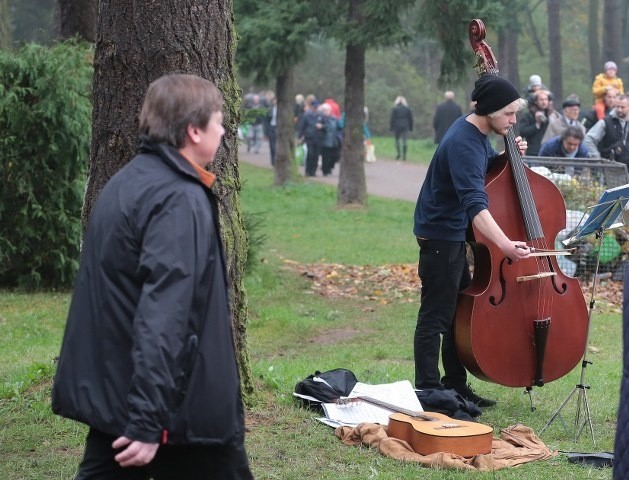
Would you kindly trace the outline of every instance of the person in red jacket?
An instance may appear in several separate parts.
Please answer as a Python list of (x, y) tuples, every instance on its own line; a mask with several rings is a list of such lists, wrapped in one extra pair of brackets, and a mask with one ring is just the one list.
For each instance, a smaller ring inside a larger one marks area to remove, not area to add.
[(89, 425), (84, 456), (76, 479), (120, 480), (215, 479), (248, 480), (252, 478), (244, 445), (244, 415), (232, 333), (226, 266), (217, 215), (217, 203), (211, 188), (216, 177), (205, 169), (213, 161), (223, 135), (222, 93), (210, 82), (195, 75), (171, 74), (150, 83), (140, 115), (140, 153), (111, 178), (103, 188), (92, 211), (84, 241), (81, 261), (69, 311), (52, 394), (53, 412)]

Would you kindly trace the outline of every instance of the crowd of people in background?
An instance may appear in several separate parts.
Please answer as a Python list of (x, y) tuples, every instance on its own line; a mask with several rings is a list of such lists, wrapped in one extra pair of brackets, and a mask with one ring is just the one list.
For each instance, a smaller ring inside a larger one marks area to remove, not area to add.
[[(295, 157), (303, 159), (305, 176), (315, 176), (319, 167), (323, 176), (329, 176), (340, 159), (343, 129), (345, 121), (345, 116), (336, 100), (330, 97), (320, 101), (313, 95), (296, 94), (294, 103), (293, 120), (297, 148)], [(271, 164), (275, 165), (275, 131), (277, 124), (277, 107), (274, 92), (267, 91), (262, 93), (250, 93), (245, 96), (243, 102), (244, 120), (239, 132), (241, 140), (246, 144), (247, 152), (259, 153), (262, 137), (268, 138)], [(362, 128), (366, 161), (375, 161), (368, 122), (368, 110), (365, 106), (365, 114)]]
[[(602, 158), (617, 161), (629, 165), (629, 152), (627, 148), (629, 104), (629, 97), (625, 95), (623, 82), (618, 76), (618, 66), (612, 61), (608, 61), (604, 64), (603, 71), (595, 77), (592, 86), (593, 105), (590, 110), (583, 109), (579, 98), (574, 92), (562, 100), (560, 109), (559, 102), (537, 74), (531, 75), (522, 95), (529, 107), (520, 113), (516, 127), (516, 134), (522, 136), (528, 143), (527, 156), (578, 158)], [(444, 102), (437, 107), (433, 123), (437, 145), (449, 126), (461, 114), (457, 114), (452, 92), (446, 92)], [(470, 112), (474, 111), (475, 105), (470, 103)]]
[(603, 71), (596, 76), (592, 85), (593, 104), (591, 110), (584, 110), (577, 95), (571, 93), (563, 100), (559, 109), (551, 91), (544, 85), (539, 75), (532, 75), (522, 97), (528, 101), (529, 108), (521, 116), (516, 127), (519, 134), (528, 141), (527, 155), (531, 156), (577, 158), (603, 158), (629, 164), (629, 155), (627, 151), (627, 114), (629, 110), (629, 98), (625, 95), (623, 82), (617, 75), (618, 68), (615, 62), (608, 61), (604, 64)]
[[(602, 72), (595, 77), (592, 86), (592, 109), (584, 109), (578, 96), (572, 93), (560, 102), (537, 74), (531, 75), (522, 95), (529, 107), (519, 115), (515, 131), (529, 143), (526, 155), (573, 158), (603, 158), (629, 164), (629, 152), (627, 148), (629, 97), (625, 95), (623, 82), (618, 76), (618, 66), (612, 61), (606, 61)], [(318, 99), (313, 95), (297, 94), (295, 98), (293, 117), (297, 147), (296, 157), (303, 158), (305, 176), (315, 176), (319, 167), (324, 176), (329, 176), (340, 159), (344, 116), (338, 103), (332, 98)], [(243, 107), (246, 113), (240, 133), (248, 152), (259, 153), (263, 137), (268, 138), (271, 164), (275, 165), (275, 130), (277, 123), (277, 108), (274, 92), (266, 92), (245, 94)], [(398, 95), (391, 106), (389, 127), (395, 139), (396, 160), (407, 161), (409, 133), (413, 131), (413, 111), (404, 96)], [(464, 113), (456, 102), (454, 91), (445, 91), (442, 103), (437, 105), (433, 117), (434, 143), (438, 145), (452, 123)], [(369, 111), (365, 106), (363, 137), (365, 148), (365, 161), (375, 161), (375, 153), (368, 124)], [(470, 103), (469, 111), (474, 112), (474, 104)]]

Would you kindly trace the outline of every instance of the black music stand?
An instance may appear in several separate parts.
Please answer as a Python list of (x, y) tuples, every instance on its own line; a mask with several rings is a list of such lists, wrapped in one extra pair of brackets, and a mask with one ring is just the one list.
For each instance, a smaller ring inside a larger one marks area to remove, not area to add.
[[(598, 249), (589, 306), (588, 322), (586, 336), (586, 343), (581, 364), (581, 371), (579, 383), (574, 388), (540, 431), (540, 435), (549, 427), (556, 418), (560, 419), (564, 428), (568, 432), (566, 425), (561, 416), (561, 411), (576, 393), (577, 395), (576, 415), (574, 424), (575, 442), (577, 441), (586, 426), (588, 426), (594, 444), (595, 443), (589, 403), (587, 393), (590, 386), (585, 384), (585, 374), (587, 365), (593, 363), (588, 358), (588, 345), (592, 313), (595, 302), (594, 298), (597, 283), (604, 232), (610, 230), (621, 227), (625, 224), (623, 212), (629, 199), (629, 184), (605, 190), (596, 205), (588, 207), (574, 233), (571, 237), (563, 241), (564, 245), (569, 245), (586, 236), (594, 233), (598, 242)], [(583, 420), (581, 419), (584, 410)]]

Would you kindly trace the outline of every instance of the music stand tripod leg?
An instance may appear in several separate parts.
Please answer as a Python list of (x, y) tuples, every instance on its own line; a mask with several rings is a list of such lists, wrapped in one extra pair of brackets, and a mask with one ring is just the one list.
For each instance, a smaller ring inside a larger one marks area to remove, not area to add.
[(571, 392), (564, 400), (557, 410), (553, 414), (544, 427), (540, 431), (540, 435), (553, 423), (556, 418), (559, 418), (566, 433), (569, 434), (568, 428), (564, 421), (562, 415), (561, 417), (561, 412), (563, 409), (571, 399), (573, 395), (577, 392), (579, 386), (575, 386)]
[[(590, 386), (582, 385), (579, 397), (577, 401), (577, 412), (575, 420), (575, 443), (579, 438), (586, 426), (588, 426), (592, 439), (593, 444), (596, 444), (594, 436), (593, 427), (591, 418), (591, 414), (587, 392)], [(582, 424), (580, 418), (580, 414), (583, 407), (585, 414)]]
[[(574, 440), (577, 441), (586, 425), (589, 427), (593, 443), (595, 443), (591, 414), (587, 392), (590, 386), (585, 384), (585, 377), (587, 365), (593, 363), (587, 359), (589, 339), (592, 315), (595, 303), (595, 293), (597, 284), (601, 253), (603, 241), (604, 228), (599, 228), (596, 232), (596, 237), (598, 241), (598, 249), (595, 270), (594, 270), (589, 307), (585, 347), (581, 365), (581, 372), (579, 382), (540, 432), (540, 435), (550, 426), (556, 417), (559, 416), (561, 411), (570, 400), (574, 394), (578, 392), (574, 428)], [(583, 408), (584, 416), (583, 423), (581, 423), (581, 414)], [(566, 434), (568, 431), (562, 420)]]
[[(598, 244), (598, 251), (596, 257), (596, 265), (593, 276), (586, 334), (586, 341), (581, 366), (581, 374), (579, 382), (540, 432), (540, 434), (559, 416), (561, 411), (571, 398), (578, 391), (577, 407), (575, 421), (575, 443), (587, 425), (590, 431), (593, 443), (595, 442), (589, 402), (586, 391), (591, 387), (585, 384), (585, 374), (587, 365), (592, 363), (587, 358), (593, 308), (595, 303), (595, 293), (599, 274), (600, 260), (603, 243), (604, 232), (624, 225), (624, 216), (622, 223), (617, 223), (629, 200), (629, 184), (605, 191), (596, 205), (589, 207), (590, 212), (586, 219), (585, 213), (576, 234), (564, 243), (568, 244), (591, 233), (595, 233)], [(585, 417), (581, 425), (581, 410), (584, 406)]]

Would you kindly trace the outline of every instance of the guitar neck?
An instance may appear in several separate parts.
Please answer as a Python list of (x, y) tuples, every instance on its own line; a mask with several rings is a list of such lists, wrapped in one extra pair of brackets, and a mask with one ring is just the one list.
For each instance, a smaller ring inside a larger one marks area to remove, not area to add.
[(418, 418), (429, 421), (437, 421), (438, 419), (422, 413), (410, 410), (400, 407), (388, 403), (371, 397), (365, 396), (359, 396), (355, 398), (380, 407), (390, 410), (394, 412), (402, 413), (409, 416), (409, 417)]

